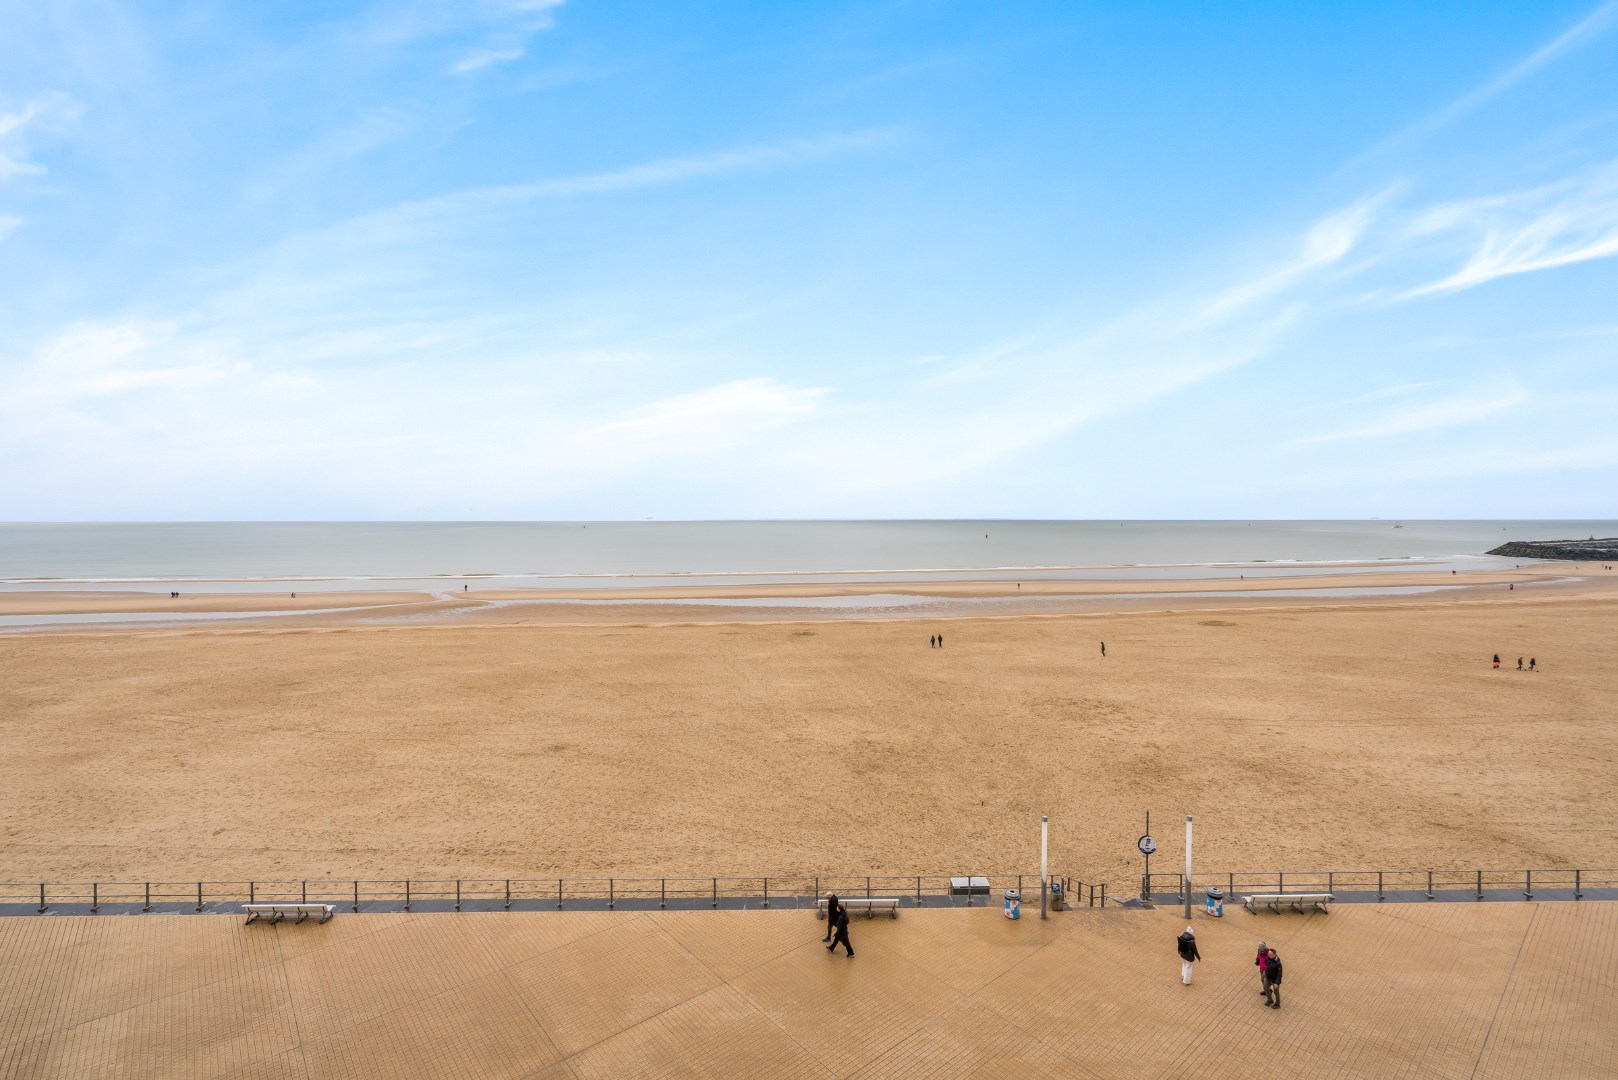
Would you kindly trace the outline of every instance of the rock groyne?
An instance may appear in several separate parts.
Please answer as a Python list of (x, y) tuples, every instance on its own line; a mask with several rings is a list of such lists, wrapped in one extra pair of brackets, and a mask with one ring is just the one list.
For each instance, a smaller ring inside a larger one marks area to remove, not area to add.
[(1579, 561), (1618, 560), (1618, 538), (1581, 540), (1512, 541), (1490, 550), (1487, 554), (1505, 557)]

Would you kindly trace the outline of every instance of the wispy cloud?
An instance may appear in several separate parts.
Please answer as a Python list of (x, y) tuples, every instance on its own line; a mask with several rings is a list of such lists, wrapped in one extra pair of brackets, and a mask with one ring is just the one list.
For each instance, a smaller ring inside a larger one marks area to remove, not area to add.
[(1486, 80), (1455, 99), (1390, 136), (1356, 160), (1361, 161), (1381, 155), (1423, 139), (1457, 121), (1543, 69), (1618, 25), (1618, 0), (1605, 0), (1574, 25), (1495, 76)]
[(18, 176), (43, 174), (46, 170), (44, 166), (31, 159), (30, 136), (36, 130), (56, 131), (76, 119), (81, 110), (76, 101), (66, 94), (50, 93), (30, 100), (12, 111), (0, 112), (0, 182)]
[(445, 70), (451, 75), (467, 75), (492, 66), (518, 60), (525, 54), (528, 40), (535, 34), (555, 26), (553, 10), (561, 6), (566, 0), (510, 0), (492, 5), (496, 14), (506, 25), (490, 34), (483, 43), (466, 51)]
[(1403, 292), (1403, 298), (1461, 291), (1501, 278), (1618, 255), (1618, 162), (1610, 162), (1582, 178), (1515, 193), (1441, 204), (1416, 217), (1412, 232), (1417, 235), (1460, 233), (1475, 237), (1475, 247), (1462, 267), (1442, 278)]
[[(1314, 445), (1348, 440), (1383, 438), (1457, 427), (1490, 419), (1510, 411), (1529, 400), (1528, 393), (1514, 380), (1506, 378), (1479, 389), (1460, 388), (1448, 395), (1387, 411), (1354, 424), (1325, 433), (1295, 440), (1293, 445)], [(1404, 396), (1420, 387), (1398, 387), (1396, 396)]]

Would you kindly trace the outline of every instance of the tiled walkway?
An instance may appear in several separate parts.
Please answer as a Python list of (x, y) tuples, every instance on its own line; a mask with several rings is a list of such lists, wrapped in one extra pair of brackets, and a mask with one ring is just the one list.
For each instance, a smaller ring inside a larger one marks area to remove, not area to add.
[[(1570, 903), (1352, 905), (1318, 916), (1230, 913), (1223, 921), (1195, 918), (1203, 956), (1192, 987), (1181, 987), (1172, 938), (1184, 927), (1177, 911), (1082, 910), (1010, 923), (996, 909), (907, 911), (898, 919), (854, 920), (855, 959), (825, 953), (819, 923), (805, 912), (342, 914), (327, 924), (247, 925), (231, 916), (20, 917), (0, 919), (0, 1077), (37, 1077), (426, 1078), (849, 1077), (1411, 1077), (1618, 1077), (1618, 902)], [(1264, 1009), (1251, 959), (1262, 936), (1286, 961), (1284, 1009)]]

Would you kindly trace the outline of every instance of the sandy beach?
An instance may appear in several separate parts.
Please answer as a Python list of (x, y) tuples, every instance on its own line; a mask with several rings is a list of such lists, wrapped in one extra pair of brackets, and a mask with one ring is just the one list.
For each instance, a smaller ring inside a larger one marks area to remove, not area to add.
[[(757, 618), (657, 605), (527, 607), (494, 608), (486, 622), (426, 604), (422, 622), (361, 626), (339, 613), (265, 625), (6, 634), (0, 641), (8, 674), (0, 688), (3, 874), (10, 881), (958, 872), (1036, 866), (1038, 815), (1051, 814), (1053, 859), (1062, 872), (1127, 887), (1141, 869), (1133, 846), (1148, 808), (1161, 823), (1198, 815), (1198, 865), (1217, 870), (1618, 866), (1611, 809), (1618, 794), (1618, 658), (1611, 650), (1618, 586), (1593, 574), (1586, 580), (1511, 589), (1493, 580), (1453, 592), (1345, 599), (1221, 597), (1214, 582), (1198, 607), (1138, 610), (926, 619)], [(1566, 565), (1524, 568), (1525, 580), (1568, 578)], [(1159, 828), (1168, 864), (1179, 852), (1178, 828)], [(1517, 655), (1537, 657), (1541, 671), (1516, 672)]]

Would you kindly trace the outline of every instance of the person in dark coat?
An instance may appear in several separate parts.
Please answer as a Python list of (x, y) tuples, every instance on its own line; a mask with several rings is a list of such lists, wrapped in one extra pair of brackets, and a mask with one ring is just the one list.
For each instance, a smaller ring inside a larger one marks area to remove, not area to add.
[(847, 956), (851, 958), (855, 955), (849, 942), (848, 929), (848, 917), (846, 908), (839, 907), (835, 923), (835, 936), (832, 944), (828, 946), (827, 951), (833, 953), (840, 942), (847, 951)]
[(834, 894), (827, 894), (827, 923), (826, 934), (823, 938), (823, 943), (832, 941), (832, 936), (835, 929), (837, 915), (843, 911), (839, 898)]
[(1264, 979), (1266, 1002), (1267, 1006), (1280, 1009), (1281, 986), (1283, 973), (1282, 962), (1273, 948), (1266, 949), (1264, 969)]
[(1177, 939), (1177, 951), (1181, 960), (1182, 982), (1185, 986), (1191, 984), (1193, 963), (1201, 959), (1195, 939), (1192, 927), (1188, 925), (1185, 930)]

